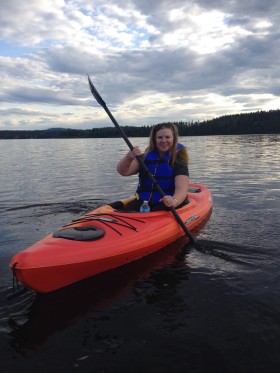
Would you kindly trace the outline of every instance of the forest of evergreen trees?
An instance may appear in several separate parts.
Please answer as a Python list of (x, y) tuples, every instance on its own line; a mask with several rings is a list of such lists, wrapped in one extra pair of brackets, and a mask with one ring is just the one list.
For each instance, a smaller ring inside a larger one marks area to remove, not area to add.
[[(280, 110), (273, 110), (269, 111), (262, 111), (224, 116), (209, 120), (200, 122), (174, 122), (178, 126), (180, 136), (194, 136), (217, 135), (268, 134), (276, 134), (280, 133)], [(70, 129), (56, 128), (45, 130), (4, 130), (0, 131), (0, 139), (28, 139), (32, 138), (36, 139), (51, 138), (105, 138), (120, 137), (116, 128), (112, 125), (111, 127), (95, 128), (86, 130)], [(148, 137), (152, 126), (143, 126), (139, 127), (131, 126), (123, 126), (122, 128), (128, 137)]]

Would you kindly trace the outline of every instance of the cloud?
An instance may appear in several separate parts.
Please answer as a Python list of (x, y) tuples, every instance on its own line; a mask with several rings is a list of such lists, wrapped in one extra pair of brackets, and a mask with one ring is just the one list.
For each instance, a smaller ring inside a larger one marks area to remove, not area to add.
[(259, 110), (279, 109), (279, 28), (277, 16), (280, 6), (277, 1), (224, 2), (218, 0), (208, 1), (163, 0), (159, 1), (89, 0), (50, 0), (21, 2), (10, 0), (1, 4), (0, 33), (1, 114), (0, 129), (37, 129), (55, 127), (89, 128), (111, 125), (110, 120), (91, 95), (87, 81), (87, 73), (91, 76), (96, 87), (121, 125), (150, 125), (165, 121), (188, 121), (209, 119), (220, 115)]

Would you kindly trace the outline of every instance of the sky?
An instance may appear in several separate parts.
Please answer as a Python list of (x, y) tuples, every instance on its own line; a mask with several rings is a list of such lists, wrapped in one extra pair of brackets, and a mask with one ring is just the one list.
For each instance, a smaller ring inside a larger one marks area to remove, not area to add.
[(30, 0), (26, 1), (10, 0), (0, 0), (0, 75), (1, 79), (0, 102), (0, 130), (37, 130), (57, 127), (81, 129), (90, 129), (113, 125), (103, 108), (96, 102), (90, 92), (87, 77), (89, 75), (95, 87), (120, 125), (144, 126), (171, 121), (202, 121), (226, 115), (280, 109), (280, 2), (276, 0), (108, 0)]

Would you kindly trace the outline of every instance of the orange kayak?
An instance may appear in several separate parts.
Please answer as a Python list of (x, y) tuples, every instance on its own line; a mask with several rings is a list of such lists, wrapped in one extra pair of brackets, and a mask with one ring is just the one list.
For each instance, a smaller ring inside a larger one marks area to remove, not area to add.
[[(59, 229), (13, 257), (11, 261), (10, 266), (16, 279), (26, 287), (41, 293), (50, 292), (95, 275), (139, 259), (156, 251), (181, 238), (185, 233), (170, 211), (162, 211), (146, 213), (134, 212), (124, 212), (118, 209), (118, 202), (98, 208), (84, 215)], [(190, 184), (189, 203), (181, 208), (176, 210), (190, 232), (205, 220), (209, 215), (212, 209), (212, 197), (210, 191), (204, 186), (200, 184)]]

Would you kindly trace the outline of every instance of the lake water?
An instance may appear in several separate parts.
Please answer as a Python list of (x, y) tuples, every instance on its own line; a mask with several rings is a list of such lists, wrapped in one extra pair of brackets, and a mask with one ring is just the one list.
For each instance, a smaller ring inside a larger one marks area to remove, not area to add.
[[(238, 136), (216, 136), (180, 138), (189, 149), (191, 181), (206, 184), (214, 196), (213, 213), (203, 230), (198, 233), (198, 250), (188, 246), (182, 251), (185, 242), (178, 242), (152, 256), (53, 293), (39, 296), (30, 290), (12, 299), (6, 299), (12, 288), (12, 277), (8, 266), (12, 256), (64, 224), (106, 202), (121, 199), (135, 192), (137, 177), (123, 178), (116, 173), (116, 162), (128, 151), (123, 139), (11, 140), (0, 141), (0, 176), (0, 330), (1, 372), (149, 372), (247, 372), (280, 372), (280, 251), (279, 238), (280, 198), (279, 135)], [(147, 143), (145, 138), (134, 138), (131, 142), (144, 148)]]

